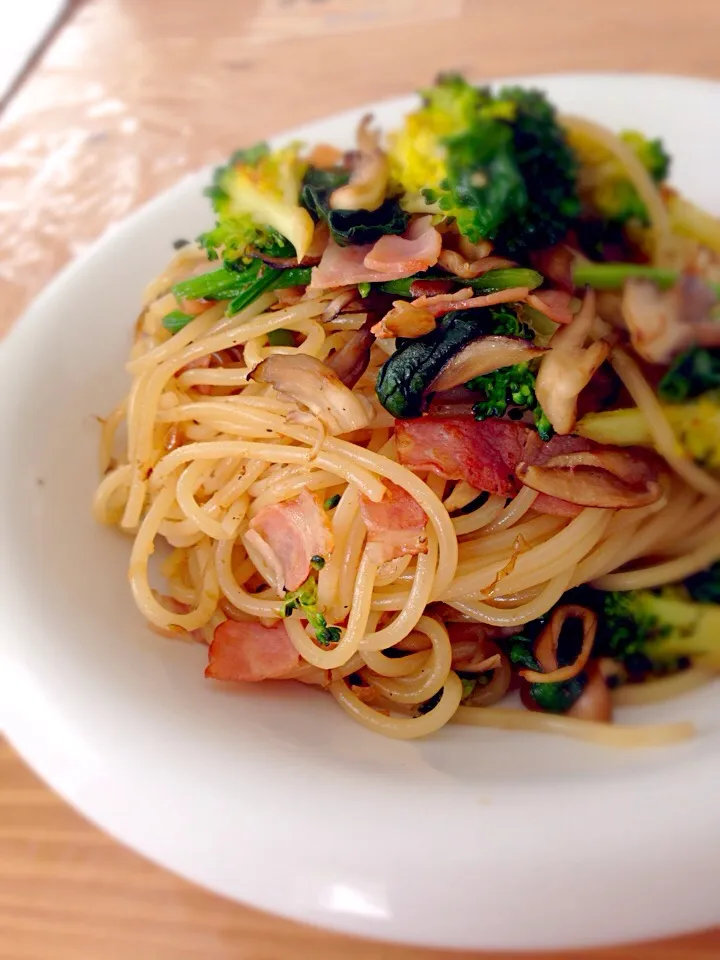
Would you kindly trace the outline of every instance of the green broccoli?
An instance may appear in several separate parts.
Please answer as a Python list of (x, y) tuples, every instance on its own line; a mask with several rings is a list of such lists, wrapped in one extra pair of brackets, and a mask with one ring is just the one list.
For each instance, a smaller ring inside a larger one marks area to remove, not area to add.
[(216, 228), (198, 237), (199, 242), (206, 248), (211, 259), (217, 258), (220, 252), (226, 261), (233, 261), (243, 256), (248, 247), (275, 248), (280, 244), (282, 254), (295, 254), (302, 260), (312, 240), (314, 225), (309, 213), (299, 203), (300, 188), (306, 165), (299, 155), (300, 146), (296, 142), (272, 152), (266, 144), (262, 143), (249, 149), (233, 154), (227, 165), (216, 170), (212, 186), (208, 190), (217, 218)]
[(283, 616), (290, 617), (295, 609), (299, 609), (314, 631), (318, 643), (325, 646), (338, 642), (341, 636), (341, 629), (336, 626), (328, 626), (325, 616), (318, 608), (317, 580), (311, 574), (304, 583), (296, 590), (286, 592), (283, 598)]
[[(643, 225), (648, 223), (645, 205), (630, 181), (621, 162), (595, 141), (574, 132), (570, 139), (581, 162), (581, 193), (592, 212), (606, 220), (621, 224), (634, 220)], [(620, 137), (632, 150), (656, 183), (663, 183), (669, 174), (670, 158), (659, 139), (649, 139), (637, 131), (630, 130), (622, 132)]]
[(676, 402), (698, 397), (707, 392), (720, 390), (720, 350), (714, 350), (698, 347), (694, 347), (675, 358), (669, 369), (660, 381), (658, 391), (661, 399)]
[(708, 568), (689, 577), (684, 582), (684, 586), (693, 600), (704, 603), (720, 604), (720, 560)]
[(668, 587), (660, 591), (642, 590), (623, 592), (610, 592), (604, 595), (596, 645), (599, 653), (631, 665), (639, 658), (645, 665), (645, 672), (662, 671), (675, 666), (685, 658), (699, 658), (720, 664), (720, 606), (713, 603), (702, 603), (688, 598), (688, 594), (681, 588)]
[(515, 254), (528, 249), (551, 245), (561, 239), (580, 209), (575, 187), (576, 161), (556, 120), (555, 112), (542, 93), (507, 87), (495, 95), (487, 88), (475, 88), (456, 75), (440, 77), (434, 88), (424, 91), (424, 106), (408, 116), (402, 128), (390, 137), (389, 158), (392, 184), (399, 195), (402, 207), (410, 212), (432, 212), (454, 218), (461, 233), (473, 242), (490, 239), (500, 251)]
[[(531, 361), (499, 369), (491, 373), (473, 378), (466, 384), (469, 389), (483, 394), (485, 399), (477, 402), (472, 409), (476, 420), (482, 420), (492, 417), (503, 417), (511, 406), (516, 412), (513, 416), (520, 417), (523, 410), (531, 411), (540, 439), (549, 440), (553, 434), (553, 429), (537, 400), (535, 393), (536, 375)], [(493, 319), (493, 333), (497, 335), (520, 337), (529, 340), (534, 339), (534, 331), (509, 309), (497, 309), (491, 311)]]

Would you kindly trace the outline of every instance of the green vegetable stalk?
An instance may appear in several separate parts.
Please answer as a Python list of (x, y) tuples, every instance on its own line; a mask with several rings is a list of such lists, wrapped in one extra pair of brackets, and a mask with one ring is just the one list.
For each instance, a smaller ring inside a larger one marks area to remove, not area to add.
[[(341, 628), (334, 626), (328, 626), (325, 616), (318, 608), (317, 582), (312, 573), (303, 584), (295, 591), (287, 591), (283, 599), (283, 616), (290, 617), (295, 609), (299, 609), (307, 620), (314, 632), (318, 643), (324, 646), (338, 642), (341, 636)], [(312, 558), (321, 560), (324, 558)]]
[[(645, 279), (651, 281), (664, 290), (677, 284), (681, 278), (681, 273), (677, 270), (649, 265), (618, 262), (607, 262), (599, 263), (578, 261), (573, 268), (573, 280), (576, 287), (588, 286), (600, 290), (620, 290), (629, 279)], [(720, 297), (720, 283), (709, 283), (716, 296)]]

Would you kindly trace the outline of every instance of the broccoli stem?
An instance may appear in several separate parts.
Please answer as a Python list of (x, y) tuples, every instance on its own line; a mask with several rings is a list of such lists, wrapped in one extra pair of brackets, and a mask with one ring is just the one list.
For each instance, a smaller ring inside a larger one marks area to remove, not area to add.
[(467, 280), (457, 280), (463, 285), (469, 285), (476, 291), (486, 293), (517, 287), (527, 288), (531, 290), (541, 285), (544, 277), (536, 271), (528, 268), (503, 268), (489, 271), (481, 276)]
[(225, 299), (232, 295), (238, 288), (241, 275), (236, 271), (224, 267), (180, 282), (171, 287), (177, 301), (203, 299)]
[(425, 273), (380, 284), (380, 291), (402, 297), (411, 297), (410, 288), (415, 280), (436, 279), (451, 280), (461, 287), (472, 287), (475, 292), (489, 293), (516, 287), (525, 287), (529, 289), (534, 289), (542, 284), (543, 276), (536, 271), (528, 268), (505, 268), (490, 271), (476, 278), (466, 279), (434, 270)]
[(272, 289), (278, 289), (296, 286), (305, 286), (310, 283), (311, 277), (311, 268), (307, 267), (292, 267), (282, 271)]
[[(663, 289), (671, 287), (679, 281), (681, 275), (680, 271), (643, 264), (578, 262), (573, 269), (573, 280), (576, 286), (589, 286), (599, 290), (618, 290), (630, 279), (636, 278), (650, 280)], [(720, 299), (720, 283), (708, 283), (709, 286), (716, 296)]]
[(622, 446), (641, 445), (653, 445), (652, 435), (643, 412), (638, 408), (629, 408), (586, 414), (576, 425), (575, 432), (579, 435), (602, 444)]

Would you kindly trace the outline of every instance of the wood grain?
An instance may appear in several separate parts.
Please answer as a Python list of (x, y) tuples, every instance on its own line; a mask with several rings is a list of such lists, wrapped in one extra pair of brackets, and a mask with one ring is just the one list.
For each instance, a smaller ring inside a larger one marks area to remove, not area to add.
[[(280, 19), (288, 2), (296, 18), (305, 0), (254, 3), (223, 0), (97, 0), (78, 5), (0, 117), (0, 332), (5, 329), (65, 262), (140, 203), (201, 163), (215, 160), (239, 144), (344, 107), (416, 88), (440, 69), (461, 69), (476, 76), (548, 71), (616, 69), (719, 76), (720, 5), (717, 0), (688, 0), (680, 5), (648, 0), (514, 0), (453, 0), (440, 18), (412, 17), (412, 3), (387, 0), (388, 20), (363, 18), (362, 3), (332, 0), (347, 15), (340, 30), (321, 19), (289, 40)], [(466, 956), (360, 942), (299, 926), (222, 900), (179, 880), (116, 844), (73, 812), (34, 777), (6, 744), (0, 743), (0, 960), (401, 960)], [(566, 955), (604, 960), (704, 960), (720, 956), (720, 933), (709, 933), (651, 945)]]

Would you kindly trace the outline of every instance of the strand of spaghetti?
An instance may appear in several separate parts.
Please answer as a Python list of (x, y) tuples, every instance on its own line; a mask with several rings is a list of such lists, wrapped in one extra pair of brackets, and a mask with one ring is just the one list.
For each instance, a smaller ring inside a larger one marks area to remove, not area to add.
[[(496, 593), (518, 592), (536, 584), (540, 575), (541, 580), (551, 579), (562, 572), (572, 568), (573, 575), (578, 562), (595, 546), (611, 519), (611, 512), (600, 510), (592, 529), (580, 536), (572, 546), (553, 556), (542, 564), (540, 559), (541, 551), (550, 548), (553, 537), (534, 547), (526, 554), (521, 554), (513, 569), (500, 579), (499, 583), (494, 585), (489, 594), (491, 596)], [(537, 554), (531, 563), (530, 554), (533, 550)], [(527, 559), (527, 570), (522, 563)]]
[[(501, 580), (503, 590), (516, 591), (532, 585), (538, 581), (531, 578), (540, 576), (544, 581), (570, 564), (575, 565), (589, 549), (588, 537), (595, 543), (610, 519), (609, 511), (593, 508), (586, 508), (559, 532), (544, 542), (532, 548), (518, 557), (513, 570)], [(484, 592), (503, 571), (507, 564), (507, 559), (503, 559), (464, 576), (457, 577), (438, 599), (449, 601)], [(551, 568), (554, 573), (546, 573)]]
[(318, 470), (289, 478), (283, 481), (274, 483), (271, 487), (254, 499), (250, 515), (254, 516), (265, 507), (294, 497), (303, 490), (323, 490), (338, 484), (338, 479), (336, 475), (327, 471)]
[(287, 675), (287, 679), (293, 679), (311, 685), (315, 685), (327, 688), (331, 682), (342, 679), (363, 668), (364, 662), (358, 653), (345, 664), (330, 671), (323, 670), (310, 664), (303, 662), (297, 668)]
[(599, 589), (610, 591), (624, 591), (650, 588), (681, 580), (706, 568), (720, 558), (720, 530), (717, 524), (708, 531), (708, 542), (697, 548), (692, 552), (665, 562), (630, 571), (622, 571), (605, 575), (593, 581), (593, 585)]
[[(657, 516), (645, 517), (645, 524), (641, 520), (636, 526), (629, 522), (624, 529), (616, 529), (612, 536), (602, 543), (579, 564), (572, 585), (595, 580), (632, 562), (649, 555), (663, 555), (667, 546), (671, 548), (670, 552), (688, 552), (684, 546), (684, 538), (678, 536), (678, 530), (682, 528), (685, 514), (684, 506), (689, 501), (680, 494)], [(692, 500), (696, 493), (690, 488), (683, 487)]]
[(225, 597), (239, 610), (253, 617), (264, 620), (282, 619), (284, 611), (284, 603), (279, 599), (248, 593), (237, 581), (233, 572), (233, 550), (237, 542), (230, 540), (216, 541), (215, 548), (215, 563), (220, 587)]
[(705, 667), (700, 666), (686, 669), (674, 675), (653, 680), (621, 686), (612, 692), (613, 703), (618, 706), (644, 705), (662, 702), (684, 694), (707, 684), (715, 677), (716, 673)]
[[(224, 317), (226, 309), (226, 302), (222, 301), (202, 312), (183, 328), (157, 347), (129, 363), (126, 368), (129, 373), (135, 375), (154, 369), (163, 363), (183, 353), (189, 345), (195, 344), (209, 333), (218, 320)], [(233, 318), (235, 324), (240, 325), (258, 316), (262, 315), (273, 298), (265, 295), (256, 300)]]
[(579, 566), (576, 579), (583, 575), (583, 582), (622, 565), (655, 550), (657, 544), (661, 543), (668, 533), (677, 537), (677, 532), (688, 509), (697, 495), (693, 489), (680, 482), (677, 492), (672, 496), (664, 509), (656, 514), (651, 507), (645, 508), (640, 518), (646, 521), (637, 528), (633, 528), (632, 513), (625, 522), (625, 515), (629, 511), (618, 511), (611, 525), (615, 532), (598, 549), (597, 555), (590, 554)]
[(683, 741), (693, 737), (697, 731), (691, 722), (635, 726), (597, 722), (560, 715), (497, 707), (477, 708), (461, 706), (451, 720), (456, 723), (501, 729), (560, 734), (605, 746), (634, 748), (639, 747), (664, 746)]
[(569, 568), (547, 582), (535, 597), (527, 602), (512, 608), (499, 608), (480, 601), (464, 600), (449, 601), (449, 605), (460, 612), (479, 622), (502, 627), (512, 627), (519, 626), (539, 618), (555, 605), (567, 589), (572, 578), (574, 568)]
[(325, 340), (325, 328), (315, 320), (306, 320), (297, 331), (303, 335), (305, 339), (299, 346), (290, 348), (286, 347), (273, 347), (265, 346), (267, 336), (259, 336), (247, 342), (244, 348), (244, 363), (252, 369), (269, 356), (276, 355), (291, 355), (304, 354), (317, 357), (321, 354)]
[(505, 501), (502, 497), (491, 495), (485, 503), (474, 511), (463, 516), (452, 518), (452, 523), (457, 537), (481, 530), (494, 520), (503, 509)]
[(125, 415), (127, 407), (127, 400), (123, 400), (106, 418), (98, 418), (101, 425), (101, 435), (98, 453), (100, 474), (103, 475), (110, 470), (113, 463), (113, 448), (117, 430)]
[(157, 601), (150, 587), (148, 579), (148, 561), (154, 550), (154, 543), (161, 521), (174, 497), (174, 489), (169, 483), (158, 495), (148, 511), (135, 537), (131, 554), (129, 572), (130, 585), (137, 605), (147, 619), (161, 627), (176, 626), (189, 631), (201, 626), (209, 619), (216, 607), (219, 597), (218, 583), (214, 564), (208, 563), (205, 568), (202, 589), (196, 609), (184, 614), (166, 609)]
[(333, 514), (331, 523), (334, 543), (334, 549), (318, 576), (318, 600), (322, 608), (333, 612), (334, 619), (342, 619), (343, 615), (339, 596), (341, 575), (343, 567), (343, 561), (353, 521), (359, 510), (359, 497), (357, 489), (347, 485)]
[(703, 498), (696, 504), (694, 508), (685, 515), (683, 525), (683, 533), (680, 538), (670, 537), (662, 544), (664, 553), (677, 555), (701, 545), (708, 538), (708, 525), (713, 524), (714, 518), (720, 516), (720, 500), (716, 498)]
[(514, 528), (507, 530), (501, 530), (487, 535), (482, 532), (480, 536), (462, 542), (459, 546), (459, 559), (461, 564), (471, 561), (477, 566), (478, 561), (497, 551), (506, 552), (512, 547), (519, 534), (527, 544), (542, 541), (555, 534), (566, 526), (566, 519), (547, 515), (539, 515), (525, 521)]
[(369, 614), (374, 577), (377, 567), (365, 550), (359, 564), (348, 624), (340, 640), (334, 649), (322, 649), (308, 635), (300, 622), (296, 620), (286, 622), (288, 633), (299, 654), (308, 662), (320, 668), (329, 670), (341, 666), (357, 653), (360, 641), (365, 632)]
[(187, 519), (195, 528), (213, 539), (225, 539), (225, 534), (221, 523), (210, 516), (197, 502), (194, 495), (202, 484), (204, 476), (207, 472), (207, 464), (203, 461), (192, 461), (182, 472), (177, 480), (176, 493), (176, 502)]
[(631, 147), (605, 127), (589, 120), (572, 115), (559, 117), (560, 122), (566, 129), (571, 138), (574, 133), (581, 137), (597, 142), (619, 160), (645, 205), (653, 234), (656, 262), (663, 263), (670, 250), (671, 244), (671, 229), (667, 209), (654, 182), (645, 167)]
[(439, 702), (432, 710), (418, 717), (401, 717), (385, 716), (364, 703), (349, 689), (343, 680), (330, 685), (330, 691), (345, 712), (367, 728), (377, 733), (391, 738), (404, 740), (422, 737), (438, 730), (448, 722), (457, 710), (462, 696), (462, 684), (456, 673), (451, 672), (448, 676)]
[[(153, 473), (153, 485), (156, 486), (182, 464), (196, 459), (215, 460), (229, 456), (260, 459), (276, 463), (309, 463), (309, 452), (306, 448), (260, 443), (228, 440), (188, 444), (173, 451), (165, 456), (157, 465)], [(377, 502), (381, 500), (385, 490), (382, 484), (361, 466), (356, 466), (349, 458), (327, 452), (323, 449), (313, 461), (317, 466), (335, 473), (348, 482), (353, 483), (369, 498)]]
[(532, 490), (528, 487), (523, 487), (520, 491), (511, 501), (485, 528), (485, 532), (489, 533), (506, 528), (511, 527), (519, 521), (532, 507), (538, 495), (537, 491)]
[(423, 650), (400, 657), (390, 657), (379, 651), (361, 649), (360, 656), (364, 664), (378, 676), (393, 678), (408, 676), (417, 673), (426, 663), (430, 654), (430, 650)]
[(345, 542), (345, 549), (341, 560), (337, 599), (337, 608), (335, 614), (337, 620), (342, 620), (351, 613), (354, 596), (354, 589), (356, 574), (366, 539), (366, 528), (358, 509), (353, 518)]
[[(418, 556), (413, 581), (406, 599), (401, 605), (400, 611), (390, 624), (375, 632), (366, 634), (360, 644), (361, 652), (382, 650), (395, 645), (412, 631), (420, 620), (427, 605), (433, 588), (437, 565), (438, 553), (437, 539), (433, 531), (428, 535), (428, 550), (426, 554)], [(377, 609), (373, 602), (373, 610)]]
[(415, 675), (390, 678), (375, 675), (371, 673), (366, 674), (367, 681), (391, 701), (406, 704), (420, 704), (432, 698), (445, 684), (451, 669), (452, 649), (446, 628), (432, 617), (422, 616), (415, 629), (427, 636), (431, 643), (431, 654)]
[(115, 494), (124, 487), (129, 488), (132, 472), (130, 465), (124, 465), (117, 468), (105, 476), (95, 491), (92, 506), (93, 515), (98, 522), (108, 525), (112, 525), (118, 522), (122, 513), (122, 509), (117, 517), (112, 514), (112, 499)]
[(249, 367), (230, 367), (225, 366), (213, 368), (192, 368), (179, 373), (176, 378), (178, 385), (185, 389), (201, 386), (209, 386), (226, 387), (236, 389), (246, 385), (250, 371)]
[(656, 395), (636, 364), (625, 351), (616, 346), (610, 357), (611, 363), (637, 406), (642, 411), (657, 450), (674, 470), (680, 476), (691, 486), (700, 492), (710, 496), (720, 496), (720, 482), (696, 465), (681, 444), (668, 420)]

